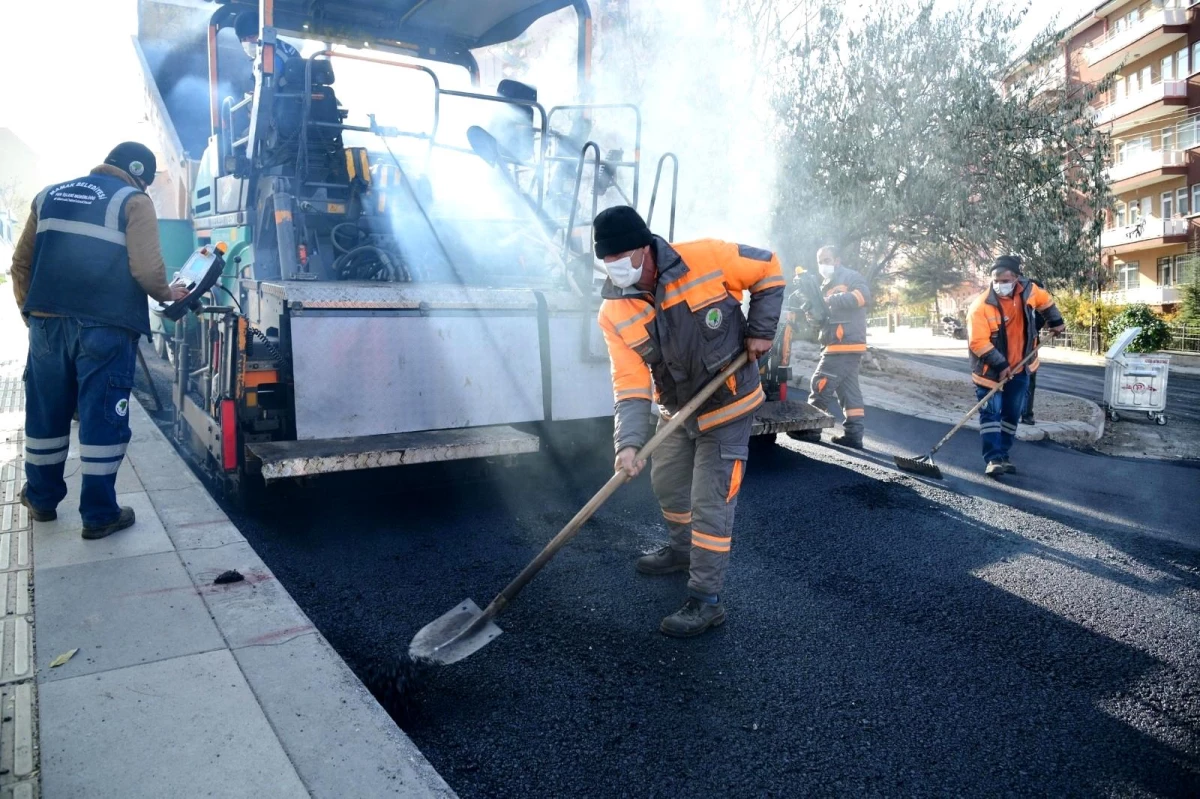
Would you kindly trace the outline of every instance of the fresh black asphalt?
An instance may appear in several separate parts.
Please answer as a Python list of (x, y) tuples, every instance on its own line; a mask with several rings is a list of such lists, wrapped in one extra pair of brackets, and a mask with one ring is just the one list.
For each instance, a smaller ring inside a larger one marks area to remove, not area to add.
[[(463, 797), (744, 797), (824, 795), (1197, 795), (1200, 791), (1200, 523), (1195, 516), (1200, 470), (1188, 466), (1112, 459), (1046, 444), (1019, 444), (1013, 455), (1022, 473), (1000, 485), (982, 482), (977, 435), (965, 430), (938, 459), (948, 476), (944, 486), (909, 478), (886, 466), (893, 451), (921, 452), (947, 430), (941, 425), (871, 410), (865, 455), (793, 442), (755, 446), (740, 501), (723, 627), (693, 641), (667, 640), (657, 632), (658, 620), (683, 602), (685, 578), (636, 576), (631, 560), (665, 538), (646, 477), (624, 488), (498, 619), (505, 634), (466, 661), (430, 672), (400, 723), (451, 786)], [(272, 492), (248, 513), (227, 508), (245, 536), (338, 651), (361, 675), (403, 653), (414, 632), (467, 597), (486, 605), (608, 477), (612, 457), (601, 440), (590, 454), (529, 456), (515, 464), (420, 467), (326, 478)]]

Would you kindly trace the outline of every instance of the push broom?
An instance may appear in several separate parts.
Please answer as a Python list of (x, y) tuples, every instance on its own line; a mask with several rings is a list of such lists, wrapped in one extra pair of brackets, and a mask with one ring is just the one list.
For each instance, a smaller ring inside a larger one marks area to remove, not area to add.
[[(894, 459), (896, 466), (903, 471), (936, 479), (943, 479), (943, 475), (940, 469), (933, 460), (933, 456), (998, 392), (1002, 390), (1011, 377), (1011, 374), (999, 382), (963, 416), (961, 420), (926, 454), (917, 458), (909, 458), (897, 455)], [(1036, 348), (1019, 362), (1014, 369), (1021, 369), (1038, 353)]]

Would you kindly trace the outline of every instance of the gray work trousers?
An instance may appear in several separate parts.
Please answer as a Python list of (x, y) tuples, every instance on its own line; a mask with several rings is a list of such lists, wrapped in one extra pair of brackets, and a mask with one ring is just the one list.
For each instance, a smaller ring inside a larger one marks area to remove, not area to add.
[(812, 377), (808, 402), (821, 410), (827, 410), (836, 395), (844, 416), (843, 429), (847, 435), (860, 438), (864, 432), (865, 411), (863, 398), (859, 382), (862, 353), (823, 353)]
[(690, 576), (688, 587), (691, 595), (710, 600), (721, 593), (729, 557), (737, 498), (748, 459), (749, 441), (754, 415), (749, 415), (701, 434), (693, 440), (682, 426), (664, 440), (652, 457), (651, 472), (652, 485), (670, 534), (670, 545), (675, 551), (690, 551)]

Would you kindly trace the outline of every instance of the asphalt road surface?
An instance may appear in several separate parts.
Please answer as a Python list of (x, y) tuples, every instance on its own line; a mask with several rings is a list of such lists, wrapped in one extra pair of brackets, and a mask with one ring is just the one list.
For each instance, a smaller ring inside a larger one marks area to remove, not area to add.
[[(1038, 371), (1038, 388), (1082, 397), (1103, 404), (1104, 398), (1104, 366), (1053, 363), (1042, 361)], [(1169, 420), (1174, 419), (1200, 424), (1200, 375), (1181, 374), (1173, 371), (1168, 377), (1166, 414)], [(889, 354), (914, 360), (932, 365), (969, 373), (969, 365), (965, 353), (951, 353), (946, 355), (920, 354), (897, 351)]]
[[(1123, 461), (1046, 444), (1019, 444), (1013, 456), (1022, 473), (998, 485), (981, 478), (977, 436), (967, 430), (943, 451), (944, 485), (913, 479), (887, 467), (891, 452), (925, 450), (947, 427), (870, 409), (865, 455), (794, 442), (755, 447), (741, 497), (727, 591), (728, 623), (697, 640), (668, 640), (657, 632), (658, 620), (682, 604), (686, 577), (638, 577), (631, 561), (666, 538), (646, 477), (624, 488), (499, 618), (504, 634), (471, 658), (428, 674), (400, 723), (453, 788), (463, 797), (748, 797), (818, 795), (1197, 795), (1200, 791), (1200, 529), (1194, 497), (1200, 471), (1187, 465)], [(609, 476), (611, 456), (604, 441), (588, 456), (529, 455), (516, 466), (456, 465), (344, 475), (272, 492), (251, 513), (226, 508), (243, 533), (342, 656), (361, 675), (404, 652), (414, 632), (467, 597), (486, 605)]]

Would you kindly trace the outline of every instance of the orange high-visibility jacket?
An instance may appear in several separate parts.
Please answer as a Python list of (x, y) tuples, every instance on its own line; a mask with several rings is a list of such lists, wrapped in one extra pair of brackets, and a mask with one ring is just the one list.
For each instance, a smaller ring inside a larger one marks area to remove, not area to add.
[[(978, 385), (988, 388), (995, 387), (1003, 370), (1017, 363), (1036, 348), (1038, 340), (1035, 313), (1041, 313), (1050, 328), (1063, 325), (1063, 319), (1050, 294), (1027, 278), (1019, 278), (1014, 293), (1019, 314), (1016, 319), (1004, 319), (999, 298), (990, 286), (971, 303), (967, 323), (972, 380)], [(1022, 325), (1023, 345), (1017, 353), (1009, 352), (1008, 328), (1013, 325)], [(1026, 368), (1033, 372), (1037, 369), (1038, 359), (1035, 355)]]
[[(643, 446), (651, 435), (650, 403), (653, 398), (670, 413), (680, 409), (743, 350), (745, 338), (773, 339), (777, 331), (785, 284), (778, 258), (769, 251), (712, 239), (671, 245), (656, 235), (653, 245), (659, 280), (654, 294), (632, 288), (621, 290), (606, 281), (598, 320), (610, 353), (615, 401), (615, 443), (617, 449)], [(686, 426), (692, 437), (752, 413), (764, 400), (757, 364), (751, 362), (741, 369), (704, 404)], [(743, 315), (741, 305), (744, 290), (750, 292), (749, 317)]]
[(821, 326), (818, 341), (824, 353), (861, 353), (866, 351), (867, 311), (871, 301), (871, 295), (868, 281), (859, 272), (839, 265), (833, 275), (822, 284), (821, 288), (828, 314)]

